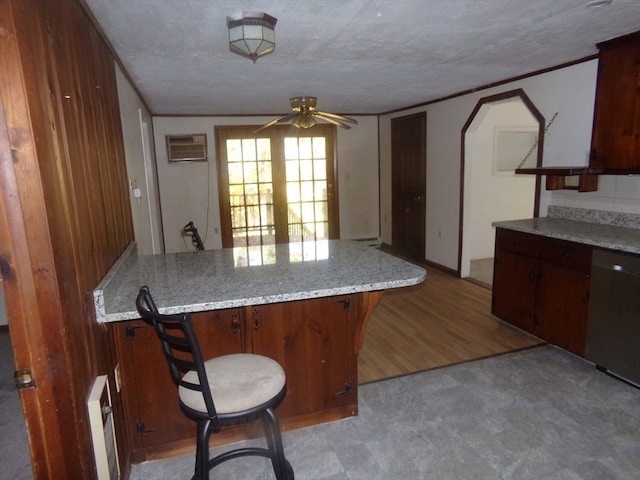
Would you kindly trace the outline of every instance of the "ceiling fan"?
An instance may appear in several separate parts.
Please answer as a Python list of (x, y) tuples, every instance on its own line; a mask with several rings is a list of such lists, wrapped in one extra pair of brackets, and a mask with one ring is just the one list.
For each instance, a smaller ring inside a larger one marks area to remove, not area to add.
[(304, 129), (313, 127), (321, 120), (339, 127), (347, 129), (352, 128), (344, 122), (355, 124), (359, 123), (354, 119), (340, 115), (316, 110), (317, 97), (295, 97), (290, 99), (292, 113), (279, 117), (257, 129), (252, 133), (256, 133), (276, 124), (290, 122), (295, 127)]

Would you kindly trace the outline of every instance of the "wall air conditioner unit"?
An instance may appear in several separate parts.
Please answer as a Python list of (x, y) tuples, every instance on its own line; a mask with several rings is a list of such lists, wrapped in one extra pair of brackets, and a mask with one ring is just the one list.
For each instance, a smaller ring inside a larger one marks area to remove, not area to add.
[(167, 153), (169, 162), (207, 161), (207, 151), (206, 134), (191, 134), (189, 135), (166, 135)]

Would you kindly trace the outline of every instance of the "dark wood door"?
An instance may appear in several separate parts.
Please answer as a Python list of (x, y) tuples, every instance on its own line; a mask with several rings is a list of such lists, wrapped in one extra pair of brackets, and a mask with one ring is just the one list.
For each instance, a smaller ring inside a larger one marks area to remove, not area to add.
[(424, 261), (425, 254), (426, 170), (426, 112), (417, 114), (391, 119), (392, 161), (392, 248), (400, 254), (416, 261)]

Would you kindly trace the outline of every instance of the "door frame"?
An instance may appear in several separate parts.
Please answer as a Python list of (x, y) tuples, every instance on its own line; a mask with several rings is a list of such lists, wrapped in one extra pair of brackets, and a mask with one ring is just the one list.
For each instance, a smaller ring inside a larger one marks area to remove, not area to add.
[[(479, 99), (461, 130), (461, 142), (460, 179), (459, 218), (458, 259), (457, 272), (460, 277), (462, 273), (462, 260), (464, 216), (465, 172), (466, 155), (465, 146), (465, 141), (467, 132), (483, 106), (500, 101), (519, 98), (537, 120), (539, 125), (538, 132), (538, 138), (536, 166), (539, 167), (542, 165), (544, 141), (545, 118), (526, 94), (523, 89), (519, 88)], [(533, 216), (538, 218), (540, 206), (541, 176), (537, 174), (535, 182), (535, 197), (533, 209)]]

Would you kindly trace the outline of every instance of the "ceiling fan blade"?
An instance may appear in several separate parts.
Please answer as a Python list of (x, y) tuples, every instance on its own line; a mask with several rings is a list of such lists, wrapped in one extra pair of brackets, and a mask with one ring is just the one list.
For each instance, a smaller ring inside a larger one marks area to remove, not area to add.
[(278, 123), (284, 123), (293, 119), (296, 115), (295, 113), (291, 113), (289, 114), (275, 118), (264, 125), (253, 131), (252, 134), (255, 134)]
[(316, 112), (315, 111), (314, 116), (329, 123), (342, 128), (348, 129), (352, 128), (351, 127), (331, 117), (327, 116), (322, 112)]
[(318, 114), (323, 115), (326, 117), (330, 117), (340, 121), (344, 121), (355, 124), (358, 124), (357, 120), (356, 120), (352, 118), (337, 114), (329, 113), (328, 112), (316, 111), (315, 114)]

